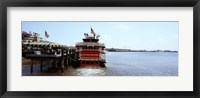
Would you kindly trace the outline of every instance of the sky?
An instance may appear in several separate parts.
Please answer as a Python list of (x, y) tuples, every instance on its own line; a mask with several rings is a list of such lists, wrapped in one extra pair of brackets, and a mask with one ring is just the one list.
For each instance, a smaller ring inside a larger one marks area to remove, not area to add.
[[(82, 38), (85, 38), (84, 33), (88, 33), (91, 37), (92, 36), (91, 31), (91, 26), (96, 33), (100, 35), (99, 42), (105, 44), (106, 48), (120, 48), (136, 50), (173, 50), (178, 51), (178, 31), (179, 29), (178, 22), (35, 22), (25, 21), (27, 22), (22, 22), (22, 31), (31, 32), (35, 32), (39, 34), (43, 39), (60, 44), (70, 46), (74, 46), (78, 42), (82, 42)], [(45, 38), (45, 30), (49, 34), (49, 38)]]

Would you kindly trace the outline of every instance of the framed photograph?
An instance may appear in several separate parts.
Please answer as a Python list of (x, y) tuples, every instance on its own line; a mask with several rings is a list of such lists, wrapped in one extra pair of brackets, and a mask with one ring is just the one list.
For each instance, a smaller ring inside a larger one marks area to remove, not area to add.
[(199, 0), (181, 0), (183, 1), (175, 0), (164, 1), (148, 0), (124, 0), (126, 1), (118, 0), (113, 1), (111, 0), (96, 1), (88, 0), (50, 0), (46, 1), (36, 0), (25, 1), (23, 0), (8, 0), (0, 2), (0, 18), (1, 22), (0, 29), (2, 31), (0, 34), (0, 53), (1, 57), (0, 62), (0, 78), (1, 97), (27, 98), (28, 97), (74, 97), (78, 98), (85, 97), (121, 97), (162, 98), (186, 98), (199, 97), (199, 39), (199, 13), (200, 5)]

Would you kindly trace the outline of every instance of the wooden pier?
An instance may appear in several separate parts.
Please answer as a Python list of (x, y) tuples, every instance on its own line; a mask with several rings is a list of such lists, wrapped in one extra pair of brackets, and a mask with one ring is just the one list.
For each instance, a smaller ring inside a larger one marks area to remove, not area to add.
[(48, 69), (57, 70), (61, 70), (63, 72), (65, 68), (68, 68), (70, 66), (75, 67), (79, 65), (76, 62), (77, 60), (76, 56), (75, 47), (66, 46), (57, 44), (50, 42), (46, 41), (44, 42), (30, 42), (32, 43), (26, 42), (22, 43), (22, 57), (26, 58), (31, 60), (31, 65), (30, 72), (32, 73), (33, 71), (34, 61), (39, 61), (40, 63), (40, 71), (42, 71), (44, 61), (48, 62)]

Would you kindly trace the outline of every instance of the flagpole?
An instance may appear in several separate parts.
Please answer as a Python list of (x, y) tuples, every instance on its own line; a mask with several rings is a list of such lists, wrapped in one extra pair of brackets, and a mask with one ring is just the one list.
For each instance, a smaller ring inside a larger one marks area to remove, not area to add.
[[(91, 31), (92, 27), (90, 24), (90, 29)], [(95, 39), (95, 35), (93, 34), (94, 39)]]

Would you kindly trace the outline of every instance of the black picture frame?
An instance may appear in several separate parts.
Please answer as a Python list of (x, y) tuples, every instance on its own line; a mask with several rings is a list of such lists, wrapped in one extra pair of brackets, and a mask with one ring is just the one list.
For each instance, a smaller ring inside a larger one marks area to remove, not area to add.
[[(200, 74), (199, 59), (199, 49), (200, 45), (199, 41), (200, 35), (200, 0), (100, 0), (96, 1), (92, 0), (1, 0), (0, 3), (0, 59), (0, 96), (3, 98), (31, 98), (35, 97), (48, 98), (62, 98), (66, 97), (73, 98), (80, 98), (84, 97), (91, 98), (96, 97), (94, 98), (103, 97), (108, 98), (112, 97), (119, 98), (198, 98), (200, 97), (199, 92), (200, 94), (199, 85)], [(7, 55), (7, 7), (193, 7), (193, 40), (193, 53), (194, 51), (193, 60), (194, 64), (193, 65), (193, 75), (194, 79), (193, 86), (194, 90), (192, 91), (136, 91), (108, 91), (110, 92), (102, 91), (98, 91), (100, 92), (94, 91), (66, 91), (68, 92), (44, 91), (41, 92), (37, 91), (36, 92), (30, 91), (7, 91)]]

